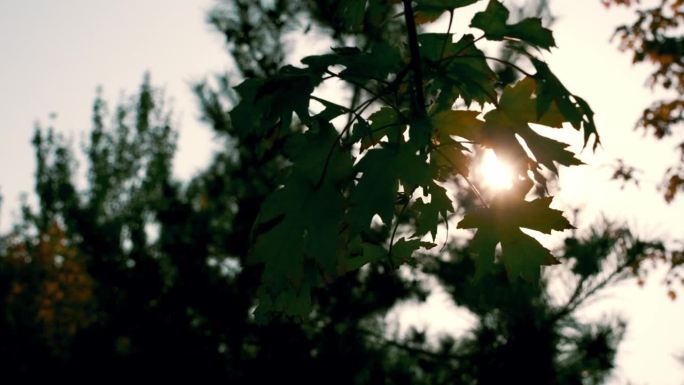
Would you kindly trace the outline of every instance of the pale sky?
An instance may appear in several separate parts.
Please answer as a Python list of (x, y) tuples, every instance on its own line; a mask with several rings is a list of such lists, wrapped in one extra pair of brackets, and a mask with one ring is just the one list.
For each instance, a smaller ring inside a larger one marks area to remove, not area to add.
[[(0, 230), (7, 230), (18, 207), (19, 193), (32, 191), (34, 164), (30, 140), (35, 120), (47, 123), (49, 113), (57, 112), (56, 127), (72, 139), (74, 148), (79, 148), (84, 134), (90, 128), (90, 110), (96, 87), (102, 84), (107, 101), (116, 102), (123, 91), (129, 94), (136, 90), (145, 70), (151, 71), (153, 84), (162, 86), (174, 101), (175, 117), (180, 131), (179, 150), (174, 163), (176, 176), (186, 179), (206, 165), (214, 148), (210, 131), (197, 120), (198, 112), (188, 84), (229, 66), (221, 37), (211, 32), (204, 18), (212, 0), (62, 0), (1, 0), (0, 8), (0, 191), (4, 199), (0, 219)], [(581, 207), (585, 209), (577, 225), (581, 228), (593, 223), (600, 215), (627, 223), (640, 237), (662, 237), (673, 243), (682, 241), (681, 220), (684, 216), (684, 196), (666, 205), (657, 189), (665, 167), (677, 160), (673, 142), (657, 142), (632, 129), (641, 112), (656, 96), (643, 86), (650, 69), (644, 65), (633, 67), (629, 55), (617, 52), (616, 44), (608, 42), (616, 25), (633, 18), (631, 12), (618, 9), (605, 10), (597, 0), (554, 0), (552, 4), (553, 13), (559, 17), (553, 28), (558, 48), (544, 55), (554, 71), (570, 90), (585, 98), (593, 108), (603, 145), (595, 155), (586, 149), (580, 157), (589, 165), (561, 171), (561, 189), (553, 205), (558, 208)], [(621, 313), (628, 321), (628, 331), (619, 351), (616, 375), (611, 383), (678, 385), (684, 384), (684, 367), (674, 357), (684, 354), (684, 308), (680, 300), (673, 302), (668, 299), (659, 277), (653, 276), (642, 289), (632, 282), (624, 285), (584, 313), (588, 319)], [(431, 298), (430, 312), (409, 310), (405, 318), (418, 324), (430, 322), (439, 330), (458, 330), (469, 323), (468, 315), (448, 310), (442, 295)], [(607, 182), (612, 170), (605, 165), (620, 157), (644, 170), (641, 189), (630, 186), (621, 191), (619, 184)], [(455, 20), (453, 28), (468, 24), (468, 16), (476, 10), (472, 7)], [(579, 146), (582, 136), (573, 131), (560, 137)]]

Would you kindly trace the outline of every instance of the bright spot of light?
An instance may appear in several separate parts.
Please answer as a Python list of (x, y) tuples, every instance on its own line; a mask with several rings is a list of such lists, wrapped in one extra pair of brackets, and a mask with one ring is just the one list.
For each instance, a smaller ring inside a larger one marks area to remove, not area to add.
[(494, 151), (490, 149), (486, 149), (483, 155), (480, 165), (480, 173), (483, 178), (483, 184), (488, 187), (495, 190), (508, 189), (512, 188), (513, 177), (513, 173), (510, 167), (506, 164), (498, 159)]

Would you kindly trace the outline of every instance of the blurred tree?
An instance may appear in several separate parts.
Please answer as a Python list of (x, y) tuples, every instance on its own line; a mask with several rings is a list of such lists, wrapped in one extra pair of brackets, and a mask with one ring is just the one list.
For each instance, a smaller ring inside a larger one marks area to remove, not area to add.
[[(684, 36), (681, 31), (684, 24), (684, 0), (659, 0), (642, 4), (637, 0), (601, 0), (606, 7), (615, 6), (635, 7), (636, 19), (633, 23), (620, 26), (615, 30), (615, 35), (619, 40), (619, 47), (622, 51), (631, 52), (633, 64), (648, 62), (653, 65), (654, 70), (647, 80), (648, 86), (666, 91), (665, 96), (645, 109), (635, 127), (650, 133), (657, 139), (673, 138), (679, 142), (674, 149), (680, 154), (680, 161), (667, 168), (662, 185), (663, 196), (666, 202), (671, 203), (678, 194), (684, 192), (684, 136), (679, 131), (684, 123)], [(674, 301), (676, 297), (675, 284), (684, 283), (684, 250), (674, 248), (660, 259), (669, 269), (666, 279), (669, 295)], [(639, 183), (639, 169), (620, 160), (613, 175), (614, 179)]]
[[(284, 143), (277, 141), (266, 148), (260, 138), (237, 133), (227, 110), (238, 101), (230, 85), (245, 76), (274, 74), (287, 59), (289, 35), (321, 31), (337, 42), (398, 39), (403, 27), (392, 19), (381, 26), (364, 20), (355, 31), (339, 20), (340, 1), (231, 1), (220, 4), (209, 15), (209, 22), (224, 35), (235, 66), (234, 72), (195, 86), (202, 117), (225, 144), (205, 170), (185, 185), (173, 180), (171, 166), (176, 136), (163, 94), (146, 77), (136, 95), (111, 110), (98, 93), (93, 106), (92, 130), (84, 148), (87, 182), (82, 192), (75, 187), (76, 165), (68, 143), (53, 130), (37, 128), (33, 143), (37, 161), (35, 192), (39, 203), (34, 209), (25, 204), (23, 220), (0, 241), (0, 362), (5, 379), (96, 380), (106, 376), (108, 380), (201, 381), (212, 379), (243, 383), (291, 380), (301, 383), (480, 384), (508, 382), (573, 384), (602, 382), (610, 372), (624, 324), (618, 320), (582, 324), (576, 312), (602, 289), (620, 280), (643, 259), (658, 255), (659, 245), (637, 241), (625, 230), (605, 226), (584, 236), (571, 235), (560, 252), (572, 270), (559, 269), (536, 286), (509, 283), (500, 265), (486, 281), (472, 281), (474, 266), (467, 249), (455, 240), (441, 255), (423, 255), (412, 269), (397, 270), (386, 264), (368, 266), (314, 292), (313, 312), (304, 323), (279, 318), (263, 326), (252, 319), (261, 268), (246, 263), (250, 234), (258, 211), (267, 194), (274, 189), (284, 159), (278, 155)], [(446, 336), (436, 343), (417, 330), (406, 336), (392, 337), (384, 317), (399, 301), (423, 300), (437, 284), (444, 286), (457, 304), (467, 308), (478, 318), (473, 330), (465, 336)], [(351, 101), (359, 101), (364, 91), (359, 87), (347, 91)], [(461, 208), (472, 204), (472, 195), (460, 191)], [(569, 290), (565, 298), (551, 293), (559, 285)]]
[[(684, 23), (684, 2), (680, 0), (661, 0), (638, 7), (635, 11), (637, 18), (632, 24), (619, 26), (614, 34), (619, 40), (619, 48), (624, 51), (631, 52), (633, 63), (649, 62), (656, 68), (647, 81), (651, 88), (659, 87), (672, 91), (667, 98), (656, 102), (644, 110), (641, 118), (637, 123), (637, 127), (651, 133), (655, 138), (660, 139), (672, 136), (684, 120), (684, 52), (684, 38), (681, 32), (681, 27)], [(684, 191), (684, 141), (677, 146), (683, 161), (672, 166), (666, 172), (664, 187), (664, 199), (671, 203), (679, 190)], [(601, 0), (606, 7), (613, 5), (635, 6), (640, 2), (628, 0)], [(632, 172), (616, 173), (616, 178), (631, 179)], [(618, 169), (629, 170), (624, 166)]]

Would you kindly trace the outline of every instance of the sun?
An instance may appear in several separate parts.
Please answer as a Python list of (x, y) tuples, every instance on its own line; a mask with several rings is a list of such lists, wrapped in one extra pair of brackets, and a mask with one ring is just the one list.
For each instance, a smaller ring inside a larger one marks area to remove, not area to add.
[(513, 173), (511, 167), (498, 159), (494, 151), (490, 149), (486, 149), (482, 157), (479, 168), (479, 172), (483, 180), (483, 185), (492, 190), (506, 190), (511, 188), (513, 183)]

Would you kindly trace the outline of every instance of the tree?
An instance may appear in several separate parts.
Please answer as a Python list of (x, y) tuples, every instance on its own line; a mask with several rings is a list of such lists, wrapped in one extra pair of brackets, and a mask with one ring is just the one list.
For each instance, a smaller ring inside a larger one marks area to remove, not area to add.
[[(619, 40), (619, 48), (624, 51), (631, 52), (633, 64), (648, 62), (655, 67), (647, 82), (652, 89), (658, 88), (668, 91), (668, 96), (644, 109), (642, 116), (636, 124), (636, 128), (649, 132), (658, 140), (670, 137), (681, 139), (677, 132), (684, 121), (684, 39), (681, 32), (681, 27), (684, 22), (684, 3), (679, 0), (663, 0), (635, 9), (636, 19), (632, 24), (619, 26), (614, 33)], [(661, 185), (665, 201), (671, 203), (684, 189), (684, 140), (674, 147), (680, 154), (680, 161), (667, 168)], [(680, 282), (684, 263), (684, 250), (671, 249), (660, 261), (670, 266), (666, 283), (669, 288), (668, 295), (673, 299), (677, 298), (673, 285)], [(612, 178), (638, 182), (637, 168), (621, 160)], [(606, 7), (613, 5), (629, 7), (639, 3), (628, 0), (602, 0)]]
[[(437, 181), (427, 182), (432, 199), (409, 200), (407, 188), (393, 205), (398, 188), (388, 194), (395, 225), (363, 228), (360, 258), (376, 255), (379, 259), (311, 290), (311, 309), (300, 322), (278, 316), (263, 324), (255, 321), (252, 310), (264, 297), (259, 292), (263, 266), (248, 261), (253, 231), (266, 234), (281, 222), (257, 220), (261, 209), (268, 206), (267, 196), (293, 175), (320, 177), (319, 169), (296, 166), (300, 156), (327, 156), (330, 147), (301, 151), (297, 145), (319, 140), (329, 144), (338, 142), (325, 118), (335, 114), (350, 127), (339, 148), (355, 139), (357, 144), (330, 155), (330, 175), (344, 174), (360, 146), (366, 154), (392, 155), (378, 131), (405, 147), (411, 142), (387, 130), (413, 120), (417, 109), (414, 69), (390, 42), (400, 43), (406, 31), (401, 16), (378, 22), (394, 4), (372, 3), (366, 15), (358, 16), (354, 1), (274, 2), (231, 1), (210, 14), (210, 22), (225, 35), (238, 72), (195, 86), (202, 115), (226, 144), (206, 170), (185, 185), (170, 178), (175, 136), (162, 93), (145, 80), (133, 98), (111, 110), (99, 96), (93, 106), (93, 127), (85, 147), (88, 181), (85, 191), (77, 190), (72, 179), (76, 169), (70, 147), (52, 130), (35, 131), (37, 208), (25, 207), (23, 221), (2, 242), (0, 265), (0, 299), (3, 305), (1, 358), (7, 378), (87, 378), (109, 373), (122, 379), (133, 375), (156, 380), (215, 378), (244, 384), (286, 378), (305, 383), (454, 383), (489, 383), (506, 374), (509, 381), (533, 376), (538, 383), (600, 382), (610, 370), (620, 331), (601, 324), (580, 324), (575, 317), (577, 309), (601, 289), (624, 277), (635, 261), (657, 252), (657, 247), (635, 240), (627, 232), (609, 227), (587, 235), (573, 234), (557, 257), (573, 269), (567, 302), (552, 304), (543, 278), (538, 284), (509, 280), (510, 269), (494, 262), (479, 281), (472, 281), (477, 260), (471, 259), (473, 246), (451, 241), (441, 255), (420, 253), (410, 260), (405, 252), (421, 244), (409, 239), (412, 232), (433, 233), (440, 221), (462, 216), (480, 204), (464, 178), (453, 180), (458, 205), (447, 211), (433, 210), (439, 194), (451, 199)], [(416, 128), (444, 123), (443, 147), (464, 162), (469, 145), (448, 137), (453, 126), (486, 131), (494, 121), (511, 119), (502, 113), (513, 96), (525, 95), (538, 80), (525, 79), (512, 85), (486, 64), (484, 54), (466, 39), (467, 48), (446, 40), (448, 35), (418, 36), (425, 59), (423, 77), (439, 79), (425, 93), (426, 100), (445, 106), (457, 93), (435, 93), (446, 85), (483, 103), (496, 101), (499, 107), (481, 123), (474, 113), (448, 112)], [(290, 84), (305, 84), (312, 74), (293, 68), (280, 69), (285, 59), (284, 36), (305, 14), (315, 28), (331, 33), (333, 41), (355, 41), (360, 49), (347, 48), (308, 61), (325, 74), (327, 61), (347, 65), (346, 73), (333, 72), (353, 82), (348, 92), (351, 103), (378, 110), (369, 116), (332, 103), (313, 117), (295, 119), (287, 126), (287, 109), (304, 99), (282, 91)], [(444, 338), (436, 347), (419, 330), (405, 338), (390, 338), (383, 317), (399, 301), (424, 299), (432, 287), (396, 268), (403, 255), (416, 265), (410, 270), (438, 278), (458, 303), (472, 310), (479, 318), (472, 336)], [(369, 56), (387, 71), (406, 72), (388, 97), (392, 103), (364, 102), (388, 85), (375, 78), (378, 69), (367, 61)], [(245, 74), (271, 79), (247, 81), (247, 85), (259, 85), (253, 106), (244, 102), (248, 86), (239, 87), (240, 105), (229, 86)], [(550, 36), (536, 21), (505, 22), (501, 34), (528, 32)], [(399, 153), (452, 181), (451, 164), (428, 164), (425, 155)], [(254, 112), (261, 120), (244, 120), (229, 107), (260, 108), (275, 100), (274, 109)], [(420, 2), (421, 17), (426, 20), (443, 11), (441, 2)], [(509, 216), (530, 206), (545, 213), (547, 198), (524, 204), (507, 208)], [(274, 118), (283, 130), (273, 133), (246, 130)], [(559, 117), (570, 100), (554, 94), (549, 110)], [(471, 57), (435, 64), (435, 46), (439, 62), (442, 53), (468, 52)], [(494, 2), (480, 17), (501, 18), (502, 8)], [(440, 71), (459, 70), (474, 76), (465, 82)], [(489, 210), (471, 212), (466, 225), (487, 218)], [(492, 145), (504, 153), (508, 143), (494, 131)], [(398, 168), (392, 184), (410, 182), (415, 175), (403, 176)], [(545, 82), (554, 80), (542, 62), (535, 62)], [(566, 223), (559, 213), (552, 211), (558, 228)], [(388, 238), (394, 238), (392, 254), (383, 249)], [(487, 75), (484, 91), (473, 81)], [(526, 164), (553, 164), (553, 157)], [(472, 125), (451, 126), (455, 119)], [(327, 175), (320, 184), (331, 190)], [(514, 121), (517, 130), (527, 122)], [(38, 316), (52, 312), (60, 317)], [(532, 112), (530, 121), (541, 119)]]
[[(637, 127), (650, 132), (655, 138), (660, 139), (673, 135), (673, 128), (681, 124), (683, 118), (684, 102), (681, 97), (684, 90), (682, 79), (682, 58), (684, 54), (682, 49), (683, 39), (679, 31), (684, 15), (681, 0), (661, 0), (657, 5), (636, 9), (637, 19), (633, 24), (619, 26), (614, 33), (620, 40), (620, 50), (633, 52), (633, 63), (639, 63), (649, 60), (656, 68), (649, 78), (647, 83), (651, 87), (661, 87), (666, 90), (674, 90), (674, 96), (669, 99), (658, 101), (644, 110), (642, 117), (637, 123)], [(681, 164), (667, 168), (664, 185), (664, 199), (670, 203), (677, 193), (684, 185), (684, 171)], [(629, 6), (633, 3), (628, 0), (603, 0), (604, 6), (618, 5)], [(684, 142), (678, 146), (684, 157)], [(629, 174), (621, 176), (632, 176)]]

